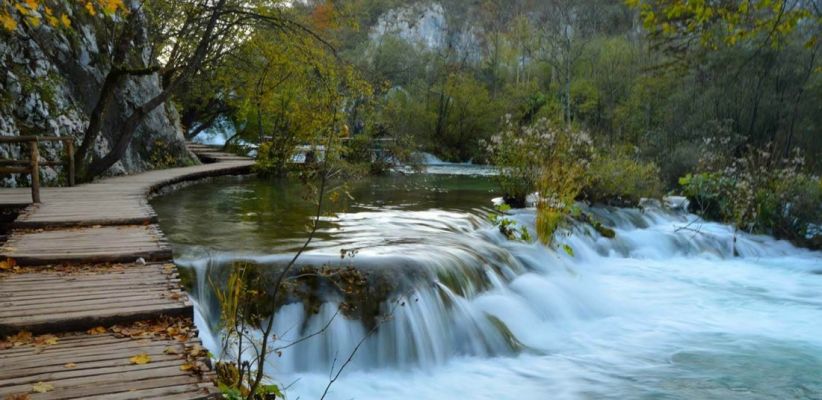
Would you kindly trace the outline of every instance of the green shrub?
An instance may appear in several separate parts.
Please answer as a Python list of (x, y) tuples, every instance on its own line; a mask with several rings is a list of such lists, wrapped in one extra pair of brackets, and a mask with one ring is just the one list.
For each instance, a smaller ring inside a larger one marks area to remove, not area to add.
[(618, 151), (613, 155), (607, 155), (601, 154), (593, 160), (590, 167), (588, 184), (583, 190), (583, 197), (590, 202), (621, 206), (636, 206), (642, 198), (661, 198), (663, 185), (660, 179), (659, 169), (654, 162), (643, 162), (635, 160), (624, 151)]
[(491, 223), (498, 227), (499, 231), (509, 240), (517, 240), (525, 242), (531, 242), (532, 238), (527, 228), (527, 227), (519, 225), (513, 220), (505, 216), (511, 208), (508, 204), (503, 204), (496, 207), (496, 212), (489, 214), (489, 219)]

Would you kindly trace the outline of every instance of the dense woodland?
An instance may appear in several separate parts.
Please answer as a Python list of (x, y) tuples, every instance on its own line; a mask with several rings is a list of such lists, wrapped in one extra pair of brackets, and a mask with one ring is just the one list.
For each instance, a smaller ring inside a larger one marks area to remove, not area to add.
[[(259, 30), (222, 61), (201, 72), (210, 78), (191, 82), (193, 90), (179, 98), (193, 133), (228, 121), (247, 144), (261, 141), (260, 169), (278, 174), (286, 169), (294, 144), (320, 142), (329, 129), (349, 139), (341, 149), (352, 163), (368, 164), (375, 139), (392, 138), (393, 154), (410, 163), (420, 150), (450, 161), (494, 164), (503, 168), (500, 184), (511, 205), (521, 204), (526, 194), (537, 190), (547, 199), (541, 221), (547, 239), (577, 199), (633, 206), (643, 197), (657, 197), (670, 192), (689, 195), (693, 211), (735, 224), (742, 230), (772, 233), (804, 244), (813, 241), (822, 193), (820, 181), (822, 78), (819, 59), (820, 3), (792, 1), (691, 2), (667, 1), (417, 1), (413, 2), (359, 0), (298, 3), (288, 10), (311, 34)], [(378, 162), (370, 170), (383, 171), (385, 166)]]

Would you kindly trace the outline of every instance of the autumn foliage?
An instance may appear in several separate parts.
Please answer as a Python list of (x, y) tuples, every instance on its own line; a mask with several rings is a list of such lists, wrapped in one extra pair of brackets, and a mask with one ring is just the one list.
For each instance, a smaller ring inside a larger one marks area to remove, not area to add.
[[(53, 2), (45, 0), (2, 0), (2, 6), (0, 6), (0, 26), (7, 31), (16, 31), (22, 23), (36, 28), (44, 24), (54, 28), (66, 29), (71, 27), (72, 21), (69, 15), (64, 11), (59, 11)], [(126, 13), (127, 9), (122, 0), (90, 0), (85, 2), (84, 8), (90, 16), (112, 16), (119, 12)]]

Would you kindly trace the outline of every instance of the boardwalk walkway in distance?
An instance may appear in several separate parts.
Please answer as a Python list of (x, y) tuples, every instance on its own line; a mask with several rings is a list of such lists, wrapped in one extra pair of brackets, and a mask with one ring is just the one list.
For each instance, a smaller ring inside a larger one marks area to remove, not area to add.
[[(12, 396), (35, 399), (139, 399), (143, 398), (192, 399), (213, 397), (217, 393), (192, 321), (193, 309), (181, 287), (170, 249), (156, 223), (158, 218), (146, 201), (150, 194), (167, 185), (211, 176), (248, 173), (254, 161), (247, 158), (223, 153), (210, 147), (191, 144), (190, 148), (206, 164), (103, 179), (97, 182), (68, 188), (45, 188), (41, 194), (42, 203), (27, 206), (13, 223), (8, 239), (0, 248), (0, 370), (0, 399)], [(0, 189), (0, 206), (19, 206), (28, 202), (26, 189)]]

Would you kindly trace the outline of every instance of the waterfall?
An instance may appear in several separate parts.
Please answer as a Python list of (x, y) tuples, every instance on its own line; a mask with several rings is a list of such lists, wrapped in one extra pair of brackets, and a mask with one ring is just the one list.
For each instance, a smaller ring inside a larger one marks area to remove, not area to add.
[[(344, 263), (390, 279), (414, 276), (380, 305), (383, 316), (372, 335), (364, 322), (337, 314), (338, 301), (325, 301), (317, 312), (309, 315), (298, 301), (282, 306), (274, 315), (277, 338), (274, 347), (284, 347), (327, 326), (326, 332), (288, 348), (268, 364), (272, 375), (328, 371), (348, 356), (362, 339), (366, 338), (347, 368), (353, 370), (432, 368), (459, 357), (508, 357), (523, 353), (537, 355), (554, 351), (571, 326), (606, 319), (632, 303), (609, 295), (602, 283), (590, 277), (592, 271), (609, 265), (672, 263), (683, 269), (688, 263), (743, 262), (752, 258), (767, 264), (789, 256), (793, 263), (779, 267), (814, 273), (821, 271), (819, 254), (795, 248), (788, 243), (765, 236), (738, 234), (735, 243), (739, 257), (734, 257), (734, 232), (728, 226), (700, 221), (693, 215), (659, 208), (637, 209), (591, 208), (586, 210), (617, 232), (613, 240), (598, 235), (589, 225), (577, 224), (558, 234), (556, 241), (571, 246), (574, 256), (534, 243), (508, 241), (476, 211), (463, 213), (439, 211), (377, 211), (338, 215), (327, 232), (331, 236), (302, 257), (302, 263), (338, 265), (340, 250), (356, 244), (361, 247), (354, 258)], [(224, 268), (235, 259), (229, 253), (205, 259), (180, 261), (197, 271), (195, 295), (203, 321), (216, 321), (216, 305), (209, 293), (207, 271)], [(534, 209), (514, 212), (510, 217), (534, 231)], [(241, 258), (272, 266), (282, 264), (287, 256), (245, 256)], [(206, 343), (216, 344), (219, 339), (211, 338)]]
[[(705, 222), (683, 211), (681, 201), (668, 201), (666, 207), (648, 201), (642, 209), (582, 208), (616, 233), (613, 239), (604, 238), (588, 224), (573, 223), (557, 233), (553, 247), (507, 240), (488, 220), (488, 200), (497, 194), (493, 184), (470, 166), (439, 165), (446, 175), (426, 174), (371, 178), (352, 187), (355, 200), (330, 212), (293, 271), (309, 273), (323, 267), (355, 283), (354, 295), (341, 291), (329, 281), (295, 277), (287, 295), (268, 303), (263, 314), (273, 315), (277, 346), (283, 350), (267, 360), (266, 375), (286, 389), (289, 398), (320, 398), (331, 375), (358, 348), (326, 399), (531, 399), (720, 398), (816, 398), (822, 391), (822, 335), (822, 253), (803, 250), (768, 236), (737, 233), (728, 225)], [(279, 181), (230, 179), (193, 186), (153, 200), (163, 229), (174, 246), (181, 273), (189, 285), (201, 338), (212, 353), (220, 355), (219, 308), (211, 285), (223, 285), (234, 262), (251, 263), (259, 274), (276, 274), (302, 244), (305, 223), (315, 211), (299, 195), (296, 184)], [(534, 233), (534, 209), (511, 211), (507, 217)], [(294, 341), (322, 330), (302, 343)]]

